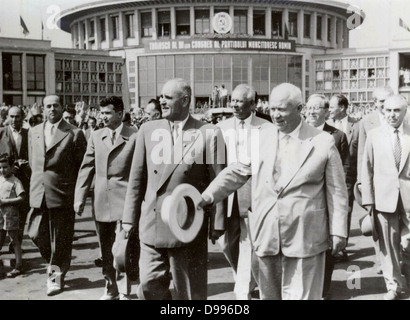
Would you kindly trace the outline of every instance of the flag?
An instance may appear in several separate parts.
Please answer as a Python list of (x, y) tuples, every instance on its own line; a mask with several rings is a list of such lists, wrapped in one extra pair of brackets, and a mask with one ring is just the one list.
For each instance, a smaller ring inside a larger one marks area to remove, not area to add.
[(410, 27), (404, 22), (402, 18), (399, 18), (399, 26), (403, 28), (409, 32), (410, 32)]
[(285, 22), (284, 27), (285, 27), (284, 34), (284, 39), (287, 40), (289, 39), (289, 31), (288, 22)]
[(43, 20), (41, 20), (41, 40), (43, 40), (44, 36), (44, 27)]
[(23, 32), (24, 36), (26, 36), (30, 33), (22, 17), (20, 15), (20, 22), (22, 29), (23, 27)]

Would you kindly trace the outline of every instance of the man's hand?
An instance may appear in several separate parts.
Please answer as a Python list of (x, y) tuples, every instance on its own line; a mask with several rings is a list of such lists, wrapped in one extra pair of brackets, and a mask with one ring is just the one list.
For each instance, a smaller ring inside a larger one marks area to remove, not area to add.
[(331, 243), (332, 255), (334, 256), (338, 253), (346, 248), (347, 243), (345, 238), (337, 236), (331, 236)]
[(122, 229), (126, 232), (124, 233), (129, 233), (134, 226), (131, 224), (123, 223), (122, 225)]
[(362, 186), (360, 182), (358, 185), (359, 186), (357, 186), (359, 191), (362, 192)]
[(74, 204), (74, 210), (77, 215), (81, 216), (84, 210), (85, 204), (82, 202), (78, 202)]
[(198, 209), (203, 209), (207, 206), (212, 205), (213, 203), (212, 199), (207, 195), (202, 195), (202, 200), (198, 205)]
[(223, 230), (212, 230), (210, 234), (210, 238), (212, 242), (212, 244), (215, 244), (218, 239), (223, 235), (225, 231)]
[(369, 204), (371, 205), (366, 205), (365, 208), (369, 214), (373, 214), (375, 207), (375, 205), (373, 204)]

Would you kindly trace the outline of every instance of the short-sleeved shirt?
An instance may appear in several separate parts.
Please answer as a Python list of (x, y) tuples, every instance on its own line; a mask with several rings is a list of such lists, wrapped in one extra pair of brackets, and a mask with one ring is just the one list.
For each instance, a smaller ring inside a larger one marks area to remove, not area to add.
[[(10, 231), (19, 229), (19, 205), (9, 205), (5, 206), (0, 206), (0, 229)], [(21, 182), (17, 178), (12, 175), (8, 178), (0, 177), (0, 199), (11, 199), (16, 198), (20, 196), (25, 192)]]

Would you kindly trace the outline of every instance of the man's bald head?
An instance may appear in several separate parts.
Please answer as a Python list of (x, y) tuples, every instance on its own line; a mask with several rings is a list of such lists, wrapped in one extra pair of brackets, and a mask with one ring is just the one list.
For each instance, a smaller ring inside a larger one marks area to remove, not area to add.
[(8, 112), (8, 119), (10, 126), (14, 129), (18, 131), (22, 128), (23, 120), (23, 116), (24, 114), (22, 110), (18, 107), (11, 107)]
[(406, 115), (408, 106), (408, 102), (403, 96), (399, 95), (394, 95), (387, 98), (384, 103), (384, 113), (386, 121), (389, 125), (395, 128), (400, 127)]
[(384, 114), (384, 104), (386, 99), (394, 95), (392, 88), (387, 86), (388, 87), (382, 87), (376, 88), (373, 92), (373, 96), (375, 105), (379, 111), (380, 113)]

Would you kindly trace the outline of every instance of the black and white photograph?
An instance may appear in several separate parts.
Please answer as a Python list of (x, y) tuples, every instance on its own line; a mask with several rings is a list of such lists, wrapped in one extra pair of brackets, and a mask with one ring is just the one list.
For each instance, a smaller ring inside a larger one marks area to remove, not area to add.
[[(410, 300), (410, 2), (406, 0), (16, 0), (0, 0), (0, 301), (15, 300), (71, 301), (92, 300), (153, 300), (152, 313), (160, 316), (253, 315), (256, 300)], [(176, 301), (209, 301), (205, 304), (172, 304)]]

